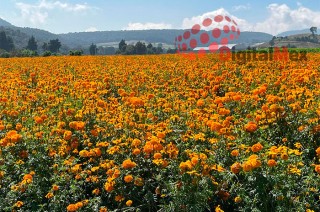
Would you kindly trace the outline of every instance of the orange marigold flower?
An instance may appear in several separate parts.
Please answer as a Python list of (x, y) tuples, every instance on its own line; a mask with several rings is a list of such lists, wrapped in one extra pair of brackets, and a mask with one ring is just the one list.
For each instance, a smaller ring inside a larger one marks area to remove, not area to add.
[(130, 160), (132, 159), (125, 159), (127, 160), (123, 161), (122, 166), (124, 169), (128, 169), (133, 168), (136, 166), (136, 163), (132, 161)]
[(139, 155), (141, 151), (139, 150), (141, 149), (135, 148), (133, 151), (134, 156), (135, 155)]
[(131, 146), (136, 147), (140, 145), (141, 144), (141, 140), (137, 139), (134, 139), (131, 144)]
[(263, 148), (263, 147), (259, 141), (258, 143), (254, 144), (251, 148), (252, 152), (257, 152), (262, 150)]
[(239, 156), (239, 151), (237, 150), (232, 150), (231, 153), (231, 155), (235, 157)]
[(128, 183), (132, 182), (133, 178), (133, 176), (131, 175), (127, 175), (124, 177), (124, 181), (127, 183)]
[(319, 175), (320, 173), (320, 165), (315, 165), (315, 170)]
[(118, 195), (116, 196), (115, 197), (115, 201), (120, 202), (124, 200), (124, 197), (122, 195)]
[(192, 157), (191, 160), (192, 165), (194, 165), (195, 166), (198, 162), (199, 161), (198, 157)]
[(192, 168), (192, 164), (190, 160), (185, 161), (187, 162), (181, 162), (179, 166), (180, 169), (183, 170), (191, 170)]
[(199, 99), (196, 104), (198, 108), (199, 107), (202, 107), (205, 103), (203, 99)]
[[(16, 130), (19, 131), (22, 129), (22, 124), (21, 123), (17, 123), (16, 126)], [(1, 130), (1, 129), (0, 128), (0, 130)]]
[(63, 138), (68, 141), (69, 140), (70, 140), (72, 136), (72, 132), (68, 130), (64, 132), (64, 134)]
[(245, 130), (248, 132), (252, 133), (256, 131), (258, 127), (256, 123), (254, 122), (249, 122), (249, 123), (245, 125)]
[(316, 150), (317, 157), (318, 156), (320, 156), (320, 148), (319, 146)]
[(283, 153), (282, 155), (281, 153), (281, 158), (284, 160), (288, 160), (288, 154), (287, 153)]
[(241, 164), (237, 162), (236, 162), (231, 166), (231, 170), (234, 174), (238, 174), (240, 172), (241, 168)]
[(55, 191), (59, 190), (59, 186), (55, 184), (52, 186), (52, 190)]
[(269, 159), (271, 160), (268, 160), (267, 164), (269, 167), (273, 167), (277, 165), (277, 162), (273, 159)]
[(19, 208), (23, 206), (25, 204), (21, 201), (17, 201), (14, 206)]
[(37, 115), (34, 119), (37, 124), (42, 124), (44, 120), (40, 117), (38, 116)]
[(80, 121), (78, 122), (77, 122), (76, 126), (76, 130), (83, 130), (85, 126), (85, 122)]
[(71, 204), (67, 206), (67, 211), (69, 212), (73, 212), (77, 211), (78, 207), (77, 208), (76, 204)]
[(99, 212), (107, 212), (109, 210), (105, 207), (101, 207), (99, 210)]
[(161, 159), (162, 158), (162, 154), (160, 153), (155, 153), (153, 157), (155, 158), (153, 159)]

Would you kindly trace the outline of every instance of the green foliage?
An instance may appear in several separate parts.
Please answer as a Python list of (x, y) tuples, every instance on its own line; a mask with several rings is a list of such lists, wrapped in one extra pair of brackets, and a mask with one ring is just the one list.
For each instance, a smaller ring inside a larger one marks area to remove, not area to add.
[(81, 56), (83, 53), (83, 51), (81, 50), (71, 50), (69, 53), (70, 56)]

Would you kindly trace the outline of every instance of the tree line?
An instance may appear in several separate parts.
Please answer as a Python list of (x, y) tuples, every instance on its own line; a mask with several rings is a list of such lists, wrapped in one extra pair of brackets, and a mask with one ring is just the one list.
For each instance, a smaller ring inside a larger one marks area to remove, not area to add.
[[(54, 39), (43, 43), (40, 47), (37, 41), (34, 36), (29, 37), (27, 45), (21, 50), (15, 49), (15, 46), (12, 37), (6, 35), (5, 31), (0, 31), (0, 57), (15, 57), (38, 56), (39, 49), (42, 56), (56, 55), (60, 53), (61, 43), (58, 39)], [(68, 55), (79, 56), (85, 53), (92, 55), (100, 54), (105, 55), (112, 55), (116, 54), (129, 55), (136, 55), (157, 54), (170, 53), (174, 53), (177, 51), (174, 49), (165, 50), (160, 42), (157, 46), (153, 46), (150, 42), (147, 46), (144, 42), (139, 41), (134, 44), (127, 44), (123, 38), (118, 45), (118, 49), (111, 47), (103, 47), (101, 46), (97, 47), (97, 45), (92, 43), (87, 50), (80, 49), (70, 50)]]
[(153, 54), (174, 53), (177, 51), (169, 48), (168, 50), (163, 49), (163, 47), (161, 43), (160, 42), (157, 46), (153, 46), (150, 42), (147, 46), (144, 42), (139, 41), (134, 44), (127, 44), (125, 40), (123, 39), (119, 42), (117, 51), (114, 47), (107, 47), (105, 48), (101, 47), (97, 47), (97, 45), (92, 43), (89, 48), (89, 51), (91, 55), (96, 55), (97, 53), (104, 54), (112, 54), (133, 55), (140, 55)]

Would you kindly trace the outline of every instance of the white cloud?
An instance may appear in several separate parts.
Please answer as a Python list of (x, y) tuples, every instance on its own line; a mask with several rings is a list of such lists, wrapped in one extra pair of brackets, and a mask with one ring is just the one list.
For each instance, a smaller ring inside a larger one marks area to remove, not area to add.
[[(320, 27), (320, 11), (314, 11), (299, 4), (297, 9), (292, 9), (285, 4), (270, 4), (267, 8), (269, 15), (265, 21), (253, 23), (254, 20), (248, 20), (242, 19), (232, 15), (226, 10), (223, 8), (197, 16), (190, 18), (185, 18), (182, 22), (182, 29), (190, 29), (195, 24), (200, 24), (207, 18), (213, 18), (218, 15), (226, 15), (236, 21), (241, 31), (253, 31), (264, 32), (269, 33), (275, 35), (288, 30), (302, 29), (309, 28), (312, 26)], [(222, 27), (222, 22), (219, 24), (216, 23), (214, 27)], [(209, 29), (208, 27), (203, 29)]]
[(320, 26), (320, 11), (314, 11), (301, 5), (297, 9), (293, 9), (289, 8), (286, 4), (278, 5), (280, 4), (270, 4), (267, 8), (269, 12), (269, 17), (265, 21), (261, 22), (255, 24), (254, 29), (258, 31), (265, 31), (272, 34), (277, 34), (287, 30), (300, 29), (308, 28), (312, 26)]
[(95, 32), (99, 30), (95, 27), (89, 27), (89, 28), (84, 31), (87, 32)]
[[(247, 27), (251, 26), (250, 25), (246, 20), (238, 18), (235, 16), (231, 15), (228, 11), (223, 8), (220, 8), (220, 9), (210, 12), (205, 13), (201, 15), (192, 17), (193, 18), (187, 18), (183, 19), (182, 24), (182, 29), (190, 29), (196, 24), (201, 24), (205, 19), (209, 18), (213, 20), (216, 16), (221, 15), (230, 17), (233, 20), (235, 20), (239, 27), (242, 29), (243, 26)], [(218, 27), (222, 28), (225, 23), (224, 20), (223, 22), (212, 24), (211, 26), (202, 28), (203, 29), (208, 30)]]
[(233, 6), (232, 9), (234, 11), (247, 10), (251, 9), (251, 5), (249, 4), (245, 4), (247, 5), (241, 5)]
[(172, 25), (171, 24), (161, 23), (132, 23), (130, 22), (127, 27), (124, 28), (124, 30), (140, 30), (157, 29), (172, 29)]
[(82, 12), (91, 8), (86, 4), (72, 4), (64, 3), (60, 1), (54, 1), (40, 0), (38, 3), (34, 4), (29, 4), (21, 2), (16, 2), (16, 7), (19, 9), (23, 19), (35, 25), (45, 23), (47, 18), (48, 18), (50, 9), (51, 10), (58, 9), (65, 11), (74, 12)]

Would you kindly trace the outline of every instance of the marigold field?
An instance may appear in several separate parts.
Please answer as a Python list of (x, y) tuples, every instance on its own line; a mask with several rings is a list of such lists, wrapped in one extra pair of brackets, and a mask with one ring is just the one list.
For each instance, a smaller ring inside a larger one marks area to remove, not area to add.
[(203, 211), (320, 211), (320, 55), (308, 53), (308, 61), (287, 62), (279, 61), (242, 63), (235, 61), (219, 61), (218, 55), (209, 55), (191, 60), (177, 55), (148, 56), (74, 57), (23, 58), (0, 59), (0, 211)]

